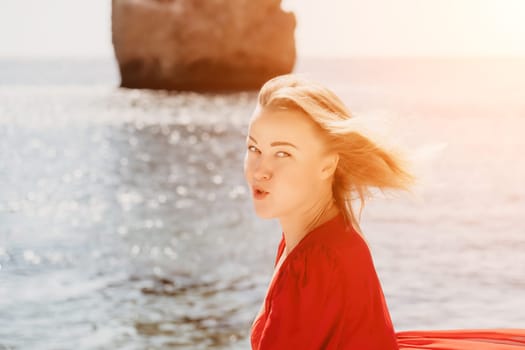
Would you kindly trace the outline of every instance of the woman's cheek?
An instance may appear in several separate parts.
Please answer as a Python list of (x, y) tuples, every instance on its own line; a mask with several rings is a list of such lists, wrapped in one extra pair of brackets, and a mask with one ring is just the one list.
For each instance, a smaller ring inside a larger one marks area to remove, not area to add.
[(290, 184), (291, 188), (293, 188), (297, 191), (301, 193), (309, 193), (312, 189), (312, 174), (311, 170), (303, 167), (293, 167), (293, 169), (289, 169), (287, 178), (288, 177)]

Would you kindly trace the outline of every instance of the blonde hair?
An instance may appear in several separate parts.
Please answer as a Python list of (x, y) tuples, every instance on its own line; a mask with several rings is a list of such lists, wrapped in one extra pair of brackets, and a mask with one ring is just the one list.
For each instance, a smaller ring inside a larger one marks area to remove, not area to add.
[[(364, 120), (354, 117), (340, 99), (331, 91), (319, 83), (298, 76), (294, 74), (286, 74), (274, 78), (266, 82), (259, 91), (258, 100), (259, 107), (271, 107), (300, 110), (310, 117), (320, 128), (326, 139), (326, 144), (329, 151), (336, 152), (339, 156), (338, 164), (333, 177), (332, 190), (335, 203), (344, 216), (346, 224), (352, 224), (354, 229), (361, 233), (359, 222), (366, 199), (372, 197), (372, 187), (384, 191), (388, 189), (408, 189), (414, 180), (414, 176), (410, 173), (400, 152), (382, 145), (378, 140), (374, 140), (368, 131)], [(360, 199), (360, 207), (359, 216), (355, 214), (351, 201), (356, 199)]]

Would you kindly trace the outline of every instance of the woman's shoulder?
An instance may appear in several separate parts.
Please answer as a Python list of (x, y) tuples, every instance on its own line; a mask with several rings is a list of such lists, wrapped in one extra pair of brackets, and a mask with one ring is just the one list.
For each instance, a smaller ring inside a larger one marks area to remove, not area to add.
[(347, 261), (349, 257), (356, 256), (362, 257), (370, 255), (370, 250), (368, 245), (361, 233), (360, 233), (350, 225), (345, 223), (344, 219), (340, 213), (325, 225), (322, 225), (319, 229), (315, 231), (311, 238), (303, 247), (303, 254), (307, 252), (321, 254), (328, 254), (333, 256), (337, 259), (342, 259)]
[(360, 233), (350, 226), (345, 225), (344, 220), (340, 217), (336, 217), (330, 224), (326, 225), (320, 230), (316, 231), (304, 244), (298, 246), (297, 251), (289, 256), (290, 260), (290, 268), (297, 269), (321, 270), (325, 273), (332, 273), (343, 274), (347, 276), (362, 273), (370, 273), (375, 271), (374, 264), (370, 249), (366, 241)]
[[(351, 227), (345, 224), (342, 215), (338, 215), (310, 233), (295, 247), (285, 259), (282, 266), (283, 274), (293, 278), (303, 278), (317, 274), (333, 277), (348, 276), (365, 273), (369, 274), (375, 271), (371, 254), (368, 246), (361, 234)], [(275, 266), (284, 252), (285, 242), (283, 234), (275, 260)]]

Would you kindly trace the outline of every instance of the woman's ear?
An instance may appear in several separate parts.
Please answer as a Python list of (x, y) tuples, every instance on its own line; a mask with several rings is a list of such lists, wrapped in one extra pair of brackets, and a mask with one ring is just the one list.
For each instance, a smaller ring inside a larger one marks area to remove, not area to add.
[(336, 153), (332, 153), (328, 155), (326, 155), (324, 160), (323, 162), (323, 166), (321, 170), (321, 176), (323, 180), (330, 178), (335, 172), (336, 171), (339, 159), (339, 155)]

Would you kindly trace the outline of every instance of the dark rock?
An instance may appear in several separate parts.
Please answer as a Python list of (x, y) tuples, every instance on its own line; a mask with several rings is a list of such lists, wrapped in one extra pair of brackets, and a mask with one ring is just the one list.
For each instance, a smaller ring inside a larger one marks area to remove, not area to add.
[(293, 70), (296, 57), (294, 34), (296, 23), (294, 14), (283, 11), (280, 6), (281, 0), (112, 0), (112, 34), (113, 44), (121, 75), (121, 86), (132, 88), (207, 91), (219, 91), (257, 89), (267, 80), (277, 75), (289, 73)]

